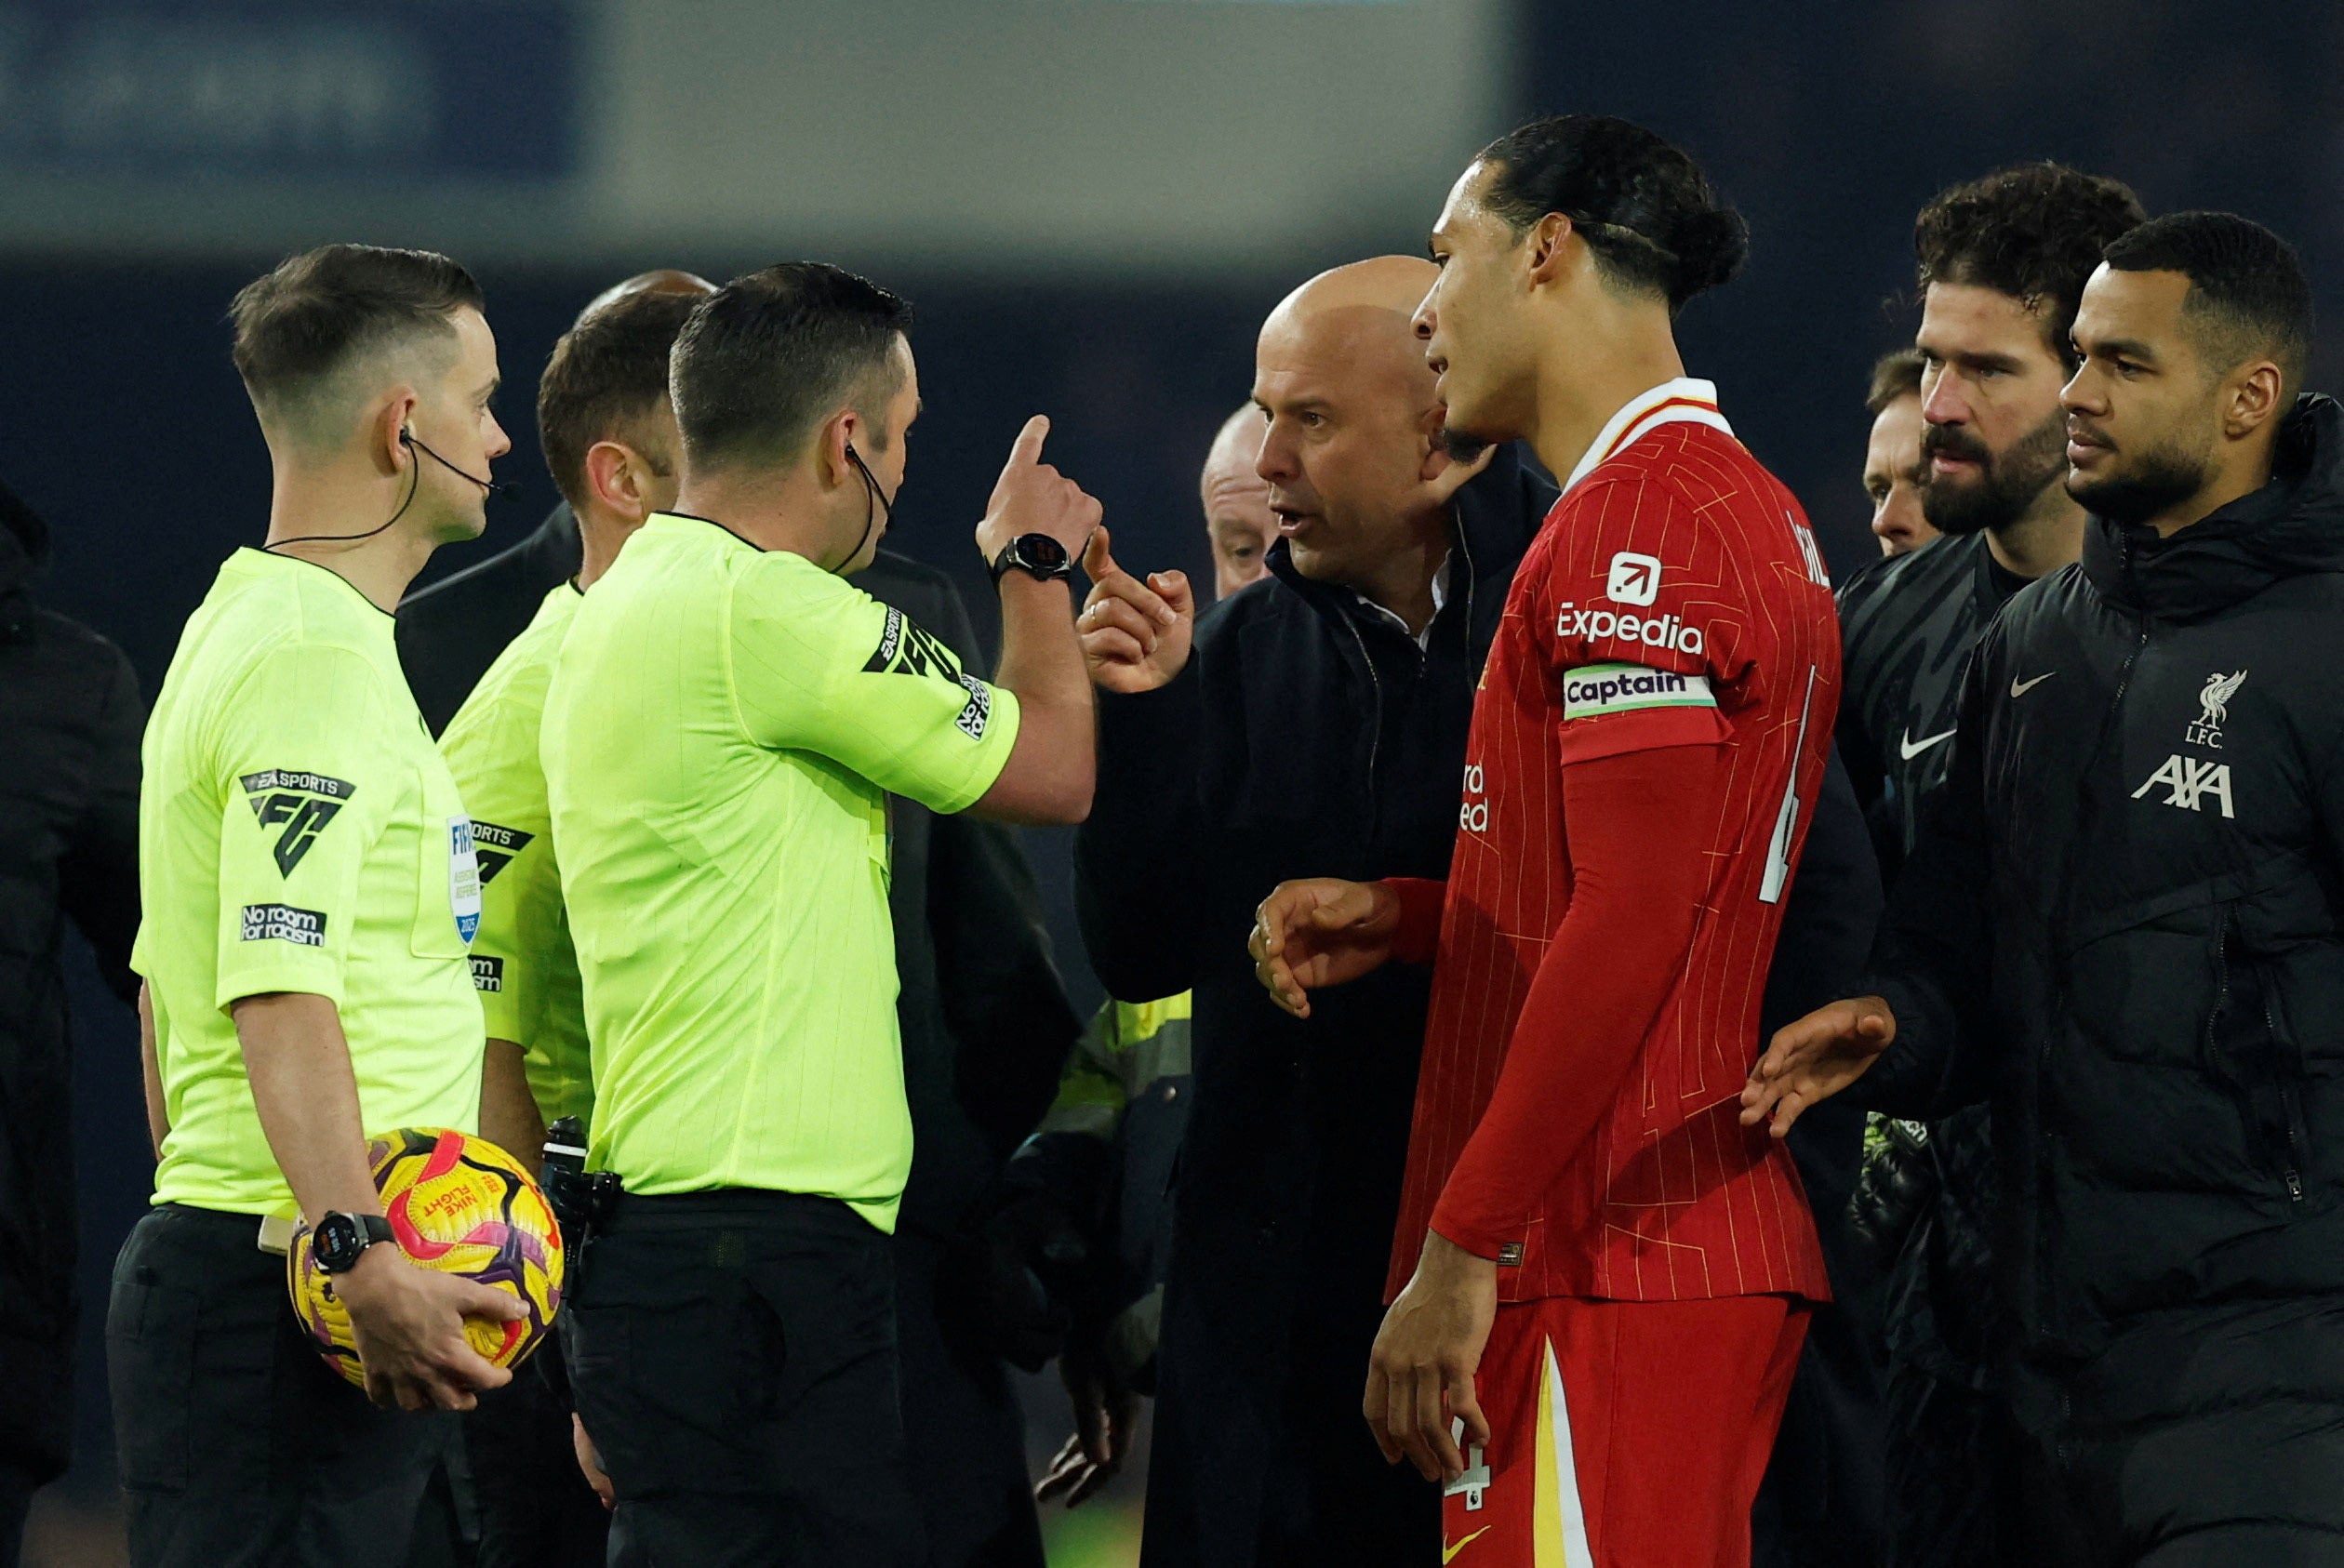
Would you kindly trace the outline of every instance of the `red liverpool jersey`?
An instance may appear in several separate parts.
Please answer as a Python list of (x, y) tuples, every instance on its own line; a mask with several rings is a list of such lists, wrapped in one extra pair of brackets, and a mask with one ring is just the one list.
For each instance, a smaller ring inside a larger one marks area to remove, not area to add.
[[(1838, 629), (1827, 576), (1797, 501), (1732, 435), (1708, 382), (1679, 379), (1631, 400), (1601, 432), (1520, 565), (1475, 701), (1457, 844), (1442, 908), (1431, 1009), (1388, 1295), (1396, 1295), (1413, 1272), (1428, 1226), (1497, 1257), (1501, 1300), (1560, 1296), (1662, 1301), (1779, 1292), (1822, 1300), (1830, 1295), (1811, 1216), (1786, 1148), (1738, 1121), (1738, 1095), (1756, 1053), (1759, 1005), (1790, 881), (1823, 773), (1839, 689)], [(1563, 767), (1656, 748), (1724, 747), (1715, 819), (1682, 822), (1705, 856), (1706, 890), (1625, 1078), (1602, 1084), (1592, 1136), (1568, 1148), (1476, 1134), (1510, 1052), (1574, 1053), (1567, 1008), (1524, 1017), (1525, 995), (1573, 899), (1572, 823), (1563, 815)]]

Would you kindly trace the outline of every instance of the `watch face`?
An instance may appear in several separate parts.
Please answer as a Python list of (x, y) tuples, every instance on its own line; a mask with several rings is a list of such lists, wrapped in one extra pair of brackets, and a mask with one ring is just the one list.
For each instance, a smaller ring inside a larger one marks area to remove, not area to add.
[(328, 1272), (345, 1271), (354, 1264), (360, 1251), (358, 1227), (349, 1215), (329, 1212), (321, 1221), (314, 1230), (313, 1247), (320, 1266)]
[(1030, 534), (1020, 537), (1016, 542), (1017, 552), (1026, 564), (1048, 569), (1054, 569), (1068, 565), (1069, 555), (1064, 546), (1056, 538), (1045, 534)]

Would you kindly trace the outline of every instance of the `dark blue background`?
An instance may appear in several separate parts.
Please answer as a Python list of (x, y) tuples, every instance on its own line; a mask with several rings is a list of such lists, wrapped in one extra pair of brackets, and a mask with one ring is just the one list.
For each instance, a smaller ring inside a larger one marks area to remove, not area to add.
[[(1690, 307), (1681, 326), (1690, 370), (1718, 380), (1728, 417), (1807, 504), (1836, 571), (1870, 554), (1858, 484), (1865, 371), (1876, 352), (1909, 336), (1911, 214), (1939, 186), (2016, 159), (2054, 156), (2134, 182), (2152, 209), (2226, 206), (2271, 223), (2303, 247), (2322, 301), (2335, 305), (2343, 124), (2337, 73), (2344, 8), (2300, 3), (2245, 7), (2087, 0), (1827, 0), (1804, 6), (1527, 7), (1520, 101), (1538, 109), (1601, 109), (1634, 116), (1689, 144), (1752, 222), (1753, 258), (1742, 280)], [(152, 694), (183, 620), (229, 549), (261, 536), (269, 491), (265, 455), (227, 359), (223, 311), (233, 290), (275, 257), (255, 255), (235, 265), (0, 262), (0, 360), (10, 380), (0, 432), (0, 473), (53, 522), (59, 540), (46, 598), (122, 643)], [(892, 544), (958, 572), (980, 620), (992, 612), (967, 538), (1009, 438), (1031, 411), (1054, 416), (1048, 456), (1101, 497), (1126, 565), (1205, 569), (1193, 472), (1215, 423), (1246, 392), (1253, 327), (1296, 276), (1242, 276), (1176, 286), (1035, 280), (1009, 286), (879, 269), (919, 307), (916, 340), (926, 405)], [(102, 1305), (106, 1266), (148, 1190), (131, 1021), (77, 967), (85, 1300)], [(486, 542), (444, 553), (443, 570), (521, 534), (553, 500), (530, 428), (535, 377), (554, 337), (592, 293), (638, 266), (684, 264), (715, 276), (770, 258), (669, 254), (570, 272), (482, 268), (509, 389), (499, 408), (517, 443), (499, 472), (522, 481), (526, 500), (498, 513)], [(472, 140), (521, 161), (557, 158), (539, 121), (489, 94)], [(85, 1484), (103, 1485), (110, 1471), (93, 1310), (84, 1365)], [(1076, 989), (1095, 998), (1067, 920), (1063, 835), (1032, 836)], [(1444, 193), (1424, 193), (1428, 224)]]

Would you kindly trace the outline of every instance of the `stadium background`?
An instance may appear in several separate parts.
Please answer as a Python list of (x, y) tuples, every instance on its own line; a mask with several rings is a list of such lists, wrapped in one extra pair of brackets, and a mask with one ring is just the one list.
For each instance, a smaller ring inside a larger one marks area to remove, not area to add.
[[(1626, 7), (1545, 0), (427, 0), (368, 9), (300, 0), (0, 0), (0, 474), (53, 524), (58, 548), (42, 596), (120, 643), (153, 697), (181, 623), (228, 550), (259, 535), (269, 492), (265, 456), (227, 360), (223, 307), (235, 287), (288, 251), (334, 238), (446, 248), (481, 277), (500, 347), (518, 501), (494, 512), (486, 541), (442, 552), (434, 576), (521, 537), (556, 498), (535, 448), (534, 380), (553, 339), (593, 292), (642, 266), (681, 265), (716, 278), (782, 256), (819, 256), (870, 273), (912, 299), (926, 409), (890, 544), (958, 573), (981, 622), (992, 604), (967, 536), (1010, 436), (1029, 411), (1053, 416), (1048, 456), (1100, 498), (1125, 563), (1207, 574), (1193, 476), (1213, 426), (1247, 391), (1253, 330), (1271, 303), (1312, 270), (1380, 250), (1416, 251), (1450, 180), (1484, 140), (1536, 111), (1591, 108), (1636, 117), (1688, 145), (1752, 223), (1753, 257), (1741, 281), (1691, 308), (1683, 328), (1691, 372), (1714, 379), (1739, 433), (1805, 500), (1837, 571), (1871, 555), (1858, 483), (1866, 365), (1910, 329), (1910, 215), (1935, 188), (2009, 160), (2050, 155), (2133, 182), (2152, 210), (2223, 206), (2270, 223), (2300, 246), (2333, 325), (2344, 222), (2344, 8), (2294, 1), (2243, 8), (2175, 0), (1858, 0)], [(77, 1567), (119, 1561), (99, 1333), (108, 1266), (148, 1189), (133, 1023), (73, 954), (85, 1316), (77, 1468), (36, 1507), (30, 1562)], [(1050, 1519), (1054, 1563), (1130, 1561), (1141, 1477), (1134, 1470), (1080, 1515)], [(1071, 925), (1063, 834), (1033, 832), (1031, 842), (1078, 1004), (1099, 998)], [(1038, 1381), (1031, 1398), (1037, 1459), (1065, 1433), (1063, 1402)], [(2334, 384), (2333, 339), (2312, 381)]]

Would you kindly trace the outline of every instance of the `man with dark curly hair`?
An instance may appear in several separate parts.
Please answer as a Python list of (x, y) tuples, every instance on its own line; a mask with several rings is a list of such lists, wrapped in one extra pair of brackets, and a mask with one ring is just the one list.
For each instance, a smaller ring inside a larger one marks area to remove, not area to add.
[[(2141, 205), (2124, 185), (2047, 162), (2009, 167), (1945, 190), (1920, 211), (1913, 234), (1923, 313), (1919, 333), (1924, 515), (1945, 537), (1930, 549), (1884, 561), (1854, 577), (1840, 592), (1846, 670), (1839, 732), (1844, 756), (1872, 825), (1882, 868), (1892, 881), (1914, 844), (1923, 806), (1946, 777), (1962, 670), (1975, 643), (2014, 592), (2079, 556), (2085, 513), (2061, 483), (2068, 470), (2059, 389), (2074, 369), (2069, 334), (2084, 285), (2108, 244), (2143, 220)], [(1855, 1208), (1856, 1226), (1888, 1270), (1885, 1304), (1891, 1561), (1898, 1568), (2026, 1560), (2005, 1523), (2015, 1489), (2006, 1410), (1986, 1366), (2001, 1314), (1991, 1277), (1988, 1225), (1994, 1188), (1986, 1110), (1976, 1106), (1934, 1123), (1884, 1123), (1875, 1128)]]
[(1991, 1100), (1998, 1186), (1995, 1263), (2003, 1312), (1996, 1361), (2025, 1453), (2024, 1557), (2077, 1568), (2256, 1568), (2344, 1561), (2344, 1367), (2337, 1325), (2344, 1287), (2344, 771), (2337, 741), (2344, 700), (2329, 649), (2344, 603), (2344, 406), (2301, 389), (2313, 339), (2311, 290), (2292, 246), (2243, 217), (2194, 211), (2147, 221), (2114, 241), (2084, 287), (2070, 331), (2080, 365), (2063, 391), (2068, 493), (2090, 513), (2080, 561), (2016, 595), (1978, 638), (1964, 678), (1951, 765), (1899, 880), (1859, 992), (1778, 1031), (1745, 1093), (1745, 1122), (1779, 1132), (1861, 1076), (1858, 1105), (1925, 1118)]

